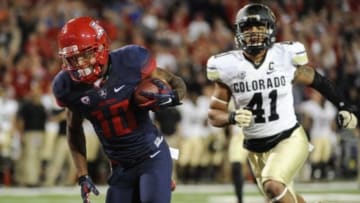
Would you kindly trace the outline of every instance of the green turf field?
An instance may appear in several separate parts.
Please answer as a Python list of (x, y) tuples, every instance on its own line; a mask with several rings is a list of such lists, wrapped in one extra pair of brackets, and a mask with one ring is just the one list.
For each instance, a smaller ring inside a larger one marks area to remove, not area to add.
[[(0, 203), (82, 203), (79, 193), (79, 189), (76, 185), (75, 187), (38, 188), (27, 189), (27, 188), (0, 188)], [(298, 190), (305, 198), (308, 203), (360, 203), (360, 186), (355, 182), (329, 182), (327, 183), (308, 183), (296, 184)], [(232, 185), (226, 184), (228, 185), (179, 185), (174, 193), (173, 191), (172, 203), (235, 203), (236, 200), (232, 191)], [(245, 192), (244, 201), (246, 203), (265, 203), (264, 199), (259, 193), (255, 185), (251, 184), (247, 184), (243, 187)], [(105, 201), (106, 186), (99, 187), (101, 194), (99, 197), (92, 195), (91, 197), (92, 203), (104, 203)]]
[[(73, 195), (69, 196), (53, 195), (43, 195), (41, 196), (35, 196), (29, 197), (21, 196), (17, 197), (11, 196), (0, 196), (0, 202), (3, 203), (81, 203), (81, 200), (79, 196)], [(206, 203), (209, 194), (197, 194), (193, 195), (183, 194), (175, 194), (173, 197), (173, 203), (192, 203), (190, 202), (199, 203)], [(101, 197), (92, 197), (92, 203), (101, 203), (105, 202), (105, 197), (103, 196), (99, 196)]]
[[(74, 195), (51, 195), (29, 196), (9, 196), (3, 195), (5, 196), (0, 196), (0, 202), (3, 203), (81, 203), (81, 201), (80, 196)], [(209, 198), (212, 194), (205, 193), (202, 193), (198, 194), (174, 194), (172, 199), (172, 203), (207, 203)], [(102, 195), (99, 197), (91, 197), (92, 203), (104, 203), (105, 201), (105, 197), (106, 196)], [(227, 195), (232, 196), (232, 194), (221, 194), (223, 195)], [(215, 194), (218, 195), (220, 194)]]

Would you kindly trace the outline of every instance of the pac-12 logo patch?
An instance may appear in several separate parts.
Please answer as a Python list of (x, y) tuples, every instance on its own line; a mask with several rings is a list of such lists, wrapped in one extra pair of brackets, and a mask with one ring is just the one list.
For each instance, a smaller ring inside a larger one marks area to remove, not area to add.
[(83, 104), (89, 105), (90, 104), (90, 100), (89, 96), (85, 96), (80, 99)]
[(106, 98), (107, 94), (107, 93), (106, 89), (102, 89), (98, 91), (99, 96), (103, 98)]
[(241, 71), (239, 74), (239, 79), (244, 80), (246, 76), (246, 72), (245, 71)]

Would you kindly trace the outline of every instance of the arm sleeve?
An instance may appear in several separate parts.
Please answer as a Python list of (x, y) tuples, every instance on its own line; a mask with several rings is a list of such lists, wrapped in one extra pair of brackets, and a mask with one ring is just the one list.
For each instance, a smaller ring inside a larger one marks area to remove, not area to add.
[(350, 106), (349, 105), (345, 100), (345, 98), (341, 91), (333, 84), (326, 78), (315, 71), (315, 74), (314, 79), (311, 85), (310, 86), (318, 91), (327, 99), (340, 110), (350, 110)]
[(141, 78), (143, 79), (147, 77), (156, 69), (157, 65), (156, 60), (152, 57), (150, 56), (149, 58), (143, 67), (142, 66), (141, 73)]

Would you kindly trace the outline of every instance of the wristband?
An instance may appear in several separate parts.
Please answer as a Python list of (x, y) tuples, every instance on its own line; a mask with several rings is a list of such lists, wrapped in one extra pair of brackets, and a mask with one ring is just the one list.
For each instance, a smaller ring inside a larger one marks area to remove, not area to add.
[(235, 115), (236, 117), (236, 113), (237, 112), (233, 111), (229, 113), (228, 120), (229, 124), (233, 125), (236, 124)]
[(83, 175), (79, 177), (78, 179), (78, 183), (80, 186), (82, 182), (86, 181), (89, 177), (88, 175)]

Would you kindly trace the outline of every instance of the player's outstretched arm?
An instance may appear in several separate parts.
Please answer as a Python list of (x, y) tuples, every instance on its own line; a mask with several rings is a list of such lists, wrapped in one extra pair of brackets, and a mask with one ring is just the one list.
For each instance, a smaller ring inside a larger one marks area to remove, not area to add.
[(294, 83), (296, 83), (308, 85), (313, 88), (320, 92), (320, 93), (337, 107), (339, 111), (337, 119), (338, 125), (343, 128), (351, 129), (356, 128), (358, 123), (356, 115), (357, 110), (353, 108), (350, 104), (347, 104), (340, 90), (339, 90), (326, 78), (321, 75), (312, 68), (307, 66), (300, 66), (295, 72)]
[(79, 178), (78, 181), (81, 188), (81, 196), (84, 203), (90, 203), (89, 196), (91, 192), (98, 196), (99, 193), (91, 179), (88, 175), (87, 165), (86, 152), (86, 142), (85, 137), (82, 126), (83, 119), (81, 115), (77, 111), (73, 110), (67, 109), (67, 136), (69, 145), (73, 160), (75, 164), (77, 170), (77, 174)]

